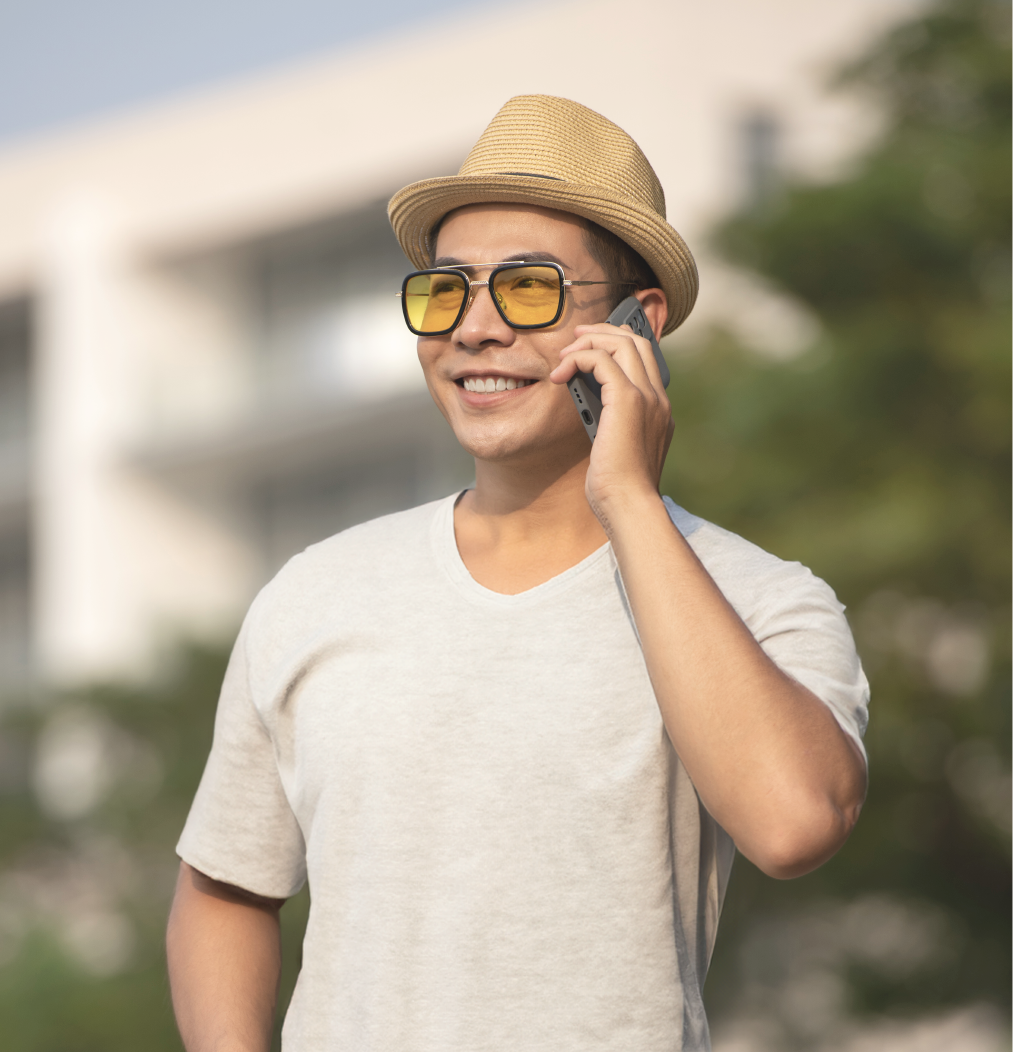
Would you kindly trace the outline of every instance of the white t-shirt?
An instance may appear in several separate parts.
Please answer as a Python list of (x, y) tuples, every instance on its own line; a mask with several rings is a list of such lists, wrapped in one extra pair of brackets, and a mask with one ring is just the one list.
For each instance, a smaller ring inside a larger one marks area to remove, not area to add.
[[(240, 633), (223, 686), (212, 751), (177, 851), (185, 861), (210, 876), (268, 897), (289, 897), (309, 878), (311, 905), (301, 972), (284, 1027), (285, 1052), (675, 1052), (709, 1048), (701, 991), (734, 852), (730, 837), (708, 816), (666, 736), (609, 544), (539, 587), (513, 596), (491, 592), (471, 578), (457, 551), (453, 525), (455, 496), (349, 529), (293, 558), (255, 600)], [(672, 519), (768, 655), (819, 697), (860, 745), (869, 693), (842, 608), (829, 588), (798, 563), (786, 563), (666, 500)]]

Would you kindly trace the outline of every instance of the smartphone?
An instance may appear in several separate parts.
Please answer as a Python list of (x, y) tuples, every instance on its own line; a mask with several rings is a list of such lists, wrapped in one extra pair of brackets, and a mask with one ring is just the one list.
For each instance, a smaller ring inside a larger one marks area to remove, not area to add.
[[(618, 326), (629, 325), (635, 334), (649, 339), (664, 388), (670, 383), (670, 372), (652, 329), (637, 298), (632, 296), (623, 300), (607, 318), (607, 323)], [(567, 385), (583, 424), (592, 442), (596, 436), (602, 409), (601, 386), (590, 373), (577, 372)]]

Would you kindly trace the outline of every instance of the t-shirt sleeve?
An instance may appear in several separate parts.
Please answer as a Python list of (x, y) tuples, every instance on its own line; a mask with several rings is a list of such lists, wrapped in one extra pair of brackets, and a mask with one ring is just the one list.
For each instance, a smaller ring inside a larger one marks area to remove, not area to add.
[(862, 739), (868, 722), (869, 688), (843, 608), (832, 589), (800, 563), (783, 561), (721, 528), (697, 519), (701, 526), (688, 539), (719, 587), (774, 663), (825, 703), (843, 730), (866, 756)]
[(287, 798), (279, 772), (274, 745), (253, 697), (248, 656), (256, 607), (255, 603), (235, 644), (225, 676), (217, 710), (211, 752), (177, 848), (178, 857), (211, 878), (237, 886), (264, 897), (287, 898), (299, 890), (305, 879), (305, 843), (298, 823)]
[(788, 587), (774, 591), (757, 613), (755, 633), (762, 648), (775, 664), (825, 703), (842, 728), (855, 742), (863, 756), (867, 759), (862, 739), (868, 722), (869, 688), (842, 605), (825, 582), (795, 564), (797, 571), (785, 583)]

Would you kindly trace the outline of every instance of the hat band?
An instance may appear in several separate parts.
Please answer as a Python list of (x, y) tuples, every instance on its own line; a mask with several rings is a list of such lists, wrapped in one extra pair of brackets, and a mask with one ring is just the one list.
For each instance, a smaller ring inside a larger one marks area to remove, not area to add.
[(501, 172), (497, 175), (518, 176), (531, 177), (547, 179), (558, 181), (563, 181), (560, 177), (551, 176), (538, 173), (522, 172)]

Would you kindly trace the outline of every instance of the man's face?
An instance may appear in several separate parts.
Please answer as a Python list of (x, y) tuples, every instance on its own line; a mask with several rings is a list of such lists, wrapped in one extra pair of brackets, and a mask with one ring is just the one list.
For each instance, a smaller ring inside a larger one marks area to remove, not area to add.
[[(561, 319), (548, 329), (513, 330), (497, 312), (487, 287), (473, 291), (471, 304), (459, 326), (451, 334), (418, 339), (418, 354), (433, 397), (465, 449), (479, 460), (504, 461), (548, 454), (570, 459), (587, 455), (591, 446), (565, 385), (552, 383), (547, 376), (560, 363), (559, 351), (574, 340), (574, 325), (604, 322), (616, 289), (602, 285), (567, 290)], [(566, 213), (528, 205), (491, 204), (465, 206), (450, 213), (441, 225), (436, 248), (436, 266), (505, 262), (516, 260), (557, 262), (568, 279), (602, 281), (606, 276), (584, 247), (582, 221)], [(487, 380), (515, 381), (511, 389), (479, 392), (465, 388)], [(491, 266), (466, 270), (474, 280), (487, 280)]]

